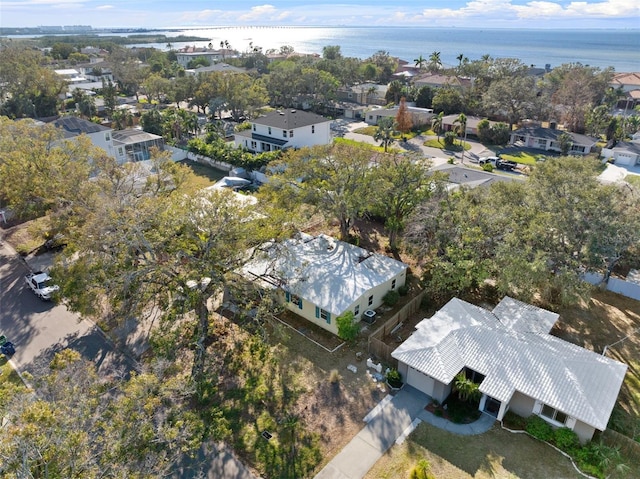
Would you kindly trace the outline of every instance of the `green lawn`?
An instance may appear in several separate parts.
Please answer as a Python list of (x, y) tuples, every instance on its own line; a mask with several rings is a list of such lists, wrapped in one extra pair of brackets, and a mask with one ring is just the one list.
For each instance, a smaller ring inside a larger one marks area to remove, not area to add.
[[(347, 139), (343, 138), (335, 138), (334, 141), (336, 143), (340, 143), (359, 146), (362, 147), (367, 148), (373, 151), (380, 152), (384, 152), (384, 147), (380, 146), (376, 146), (366, 143), (360, 142), (356, 140)], [(400, 152), (400, 150), (393, 148), (393, 145), (387, 148), (387, 153)]]
[(534, 155), (530, 153), (524, 152), (520, 152), (513, 154), (499, 154), (502, 159), (514, 161), (520, 164), (531, 165), (535, 165), (538, 158), (544, 157), (543, 153), (538, 155), (538, 154)]
[(195, 175), (194, 186), (198, 188), (204, 188), (212, 185), (227, 175), (227, 172), (207, 165), (188, 160), (180, 161), (180, 163), (190, 168)]
[[(458, 152), (463, 151), (460, 143), (457, 139), (453, 146), (449, 147), (445, 147), (443, 138), (439, 139), (435, 138), (424, 142), (423, 145), (427, 147), (436, 148), (443, 150)], [(464, 141), (464, 150), (466, 151), (471, 149), (471, 145)]]
[[(353, 131), (356, 133), (370, 136), (374, 137), (378, 130), (378, 126), (369, 126), (367, 127), (359, 128)], [(403, 134), (399, 132), (393, 136), (396, 140), (400, 140), (403, 136), (407, 140), (415, 137), (420, 134), (420, 132), (412, 131), (407, 133)]]
[(625, 177), (625, 181), (639, 188), (640, 188), (640, 175), (629, 174)]
[(430, 462), (432, 474), (439, 479), (451, 479), (472, 478), (476, 479), (513, 478), (529, 479), (550, 478), (578, 479), (583, 477), (575, 471), (570, 461), (549, 446), (524, 434), (516, 434), (503, 430), (498, 426), (481, 435), (467, 436), (459, 436), (426, 424), (422, 423), (401, 446), (393, 446), (391, 450), (381, 458), (365, 477), (365, 479), (384, 479), (407, 478), (412, 467), (421, 459), (426, 459)]

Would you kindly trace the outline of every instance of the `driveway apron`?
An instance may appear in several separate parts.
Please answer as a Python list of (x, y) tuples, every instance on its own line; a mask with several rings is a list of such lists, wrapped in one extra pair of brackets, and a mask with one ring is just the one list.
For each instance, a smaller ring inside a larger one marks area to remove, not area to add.
[(381, 409), (341, 452), (316, 475), (314, 479), (361, 479), (405, 431), (411, 427), (412, 423), (428, 403), (430, 399), (428, 396), (409, 386), (405, 385), (385, 407)]

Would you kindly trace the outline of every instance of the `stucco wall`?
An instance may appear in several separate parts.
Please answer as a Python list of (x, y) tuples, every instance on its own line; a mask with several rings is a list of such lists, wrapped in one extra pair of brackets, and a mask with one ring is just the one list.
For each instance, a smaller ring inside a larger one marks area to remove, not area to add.
[(595, 431), (595, 428), (584, 423), (580, 421), (576, 420), (574, 427), (572, 428), (578, 436), (580, 440), (583, 444), (591, 440), (593, 435)]
[(535, 400), (532, 398), (521, 393), (516, 391), (512, 397), (511, 401), (509, 403), (509, 410), (522, 417), (527, 417), (531, 415), (533, 411)]

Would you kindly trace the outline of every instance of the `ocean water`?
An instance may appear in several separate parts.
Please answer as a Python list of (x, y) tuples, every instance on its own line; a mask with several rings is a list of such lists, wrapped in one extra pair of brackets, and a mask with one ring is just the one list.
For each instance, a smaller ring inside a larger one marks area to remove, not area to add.
[[(172, 48), (179, 48), (186, 45), (207, 46), (210, 40), (214, 48), (219, 48), (220, 41), (228, 41), (231, 46), (240, 51), (247, 51), (250, 43), (265, 50), (290, 44), (297, 52), (321, 54), (325, 45), (340, 45), (342, 55), (364, 59), (381, 50), (387, 51), (392, 55), (411, 62), (421, 55), (427, 59), (433, 51), (438, 51), (445, 66), (454, 66), (458, 64), (456, 57), (461, 54), (472, 60), (477, 60), (487, 53), (494, 58), (518, 58), (526, 64), (542, 67), (549, 63), (553, 67), (566, 63), (579, 62), (583, 64), (603, 68), (612, 67), (618, 72), (640, 71), (640, 30), (528, 30), (448, 28), (390, 27), (213, 27), (199, 29), (189, 28), (160, 32), (170, 36), (185, 34), (211, 39), (203, 42), (175, 43)], [(154, 44), (156, 48), (166, 49), (166, 44)]]

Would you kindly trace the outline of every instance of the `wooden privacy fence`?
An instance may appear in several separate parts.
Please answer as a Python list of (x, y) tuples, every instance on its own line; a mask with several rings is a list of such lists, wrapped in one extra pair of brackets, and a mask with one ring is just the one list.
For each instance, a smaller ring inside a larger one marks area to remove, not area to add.
[(610, 429), (606, 429), (601, 436), (603, 442), (607, 445), (613, 447), (619, 447), (621, 452), (624, 457), (635, 462), (640, 462), (640, 444), (632, 439), (624, 435)]
[(426, 291), (422, 291), (377, 329), (369, 335), (368, 342), (368, 353), (376, 357), (384, 362), (388, 363), (395, 367), (397, 362), (391, 356), (391, 352), (398, 346), (385, 343), (391, 333), (397, 326), (419, 310), (421, 303)]

